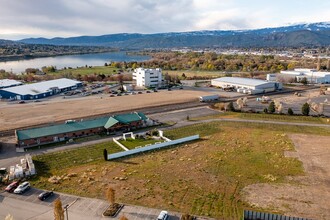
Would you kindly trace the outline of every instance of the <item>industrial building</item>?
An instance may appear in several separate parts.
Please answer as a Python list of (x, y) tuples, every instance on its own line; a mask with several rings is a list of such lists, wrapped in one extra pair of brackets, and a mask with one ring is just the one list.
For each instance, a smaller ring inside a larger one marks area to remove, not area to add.
[(109, 117), (104, 117), (91, 120), (82, 120), (78, 121), (72, 120), (68, 120), (64, 123), (45, 127), (34, 128), (15, 131), (16, 141), (17, 147), (30, 147), (59, 142), (67, 141), (71, 139), (98, 134), (116, 131), (119, 130), (129, 130), (138, 128), (142, 126), (146, 125), (148, 119), (143, 113), (137, 112), (132, 113), (117, 115)]
[(22, 82), (10, 79), (3, 79), (1, 80), (0, 81), (0, 89), (12, 87), (22, 85), (24, 84)]
[(162, 75), (162, 71), (160, 68), (152, 69), (151, 69), (138, 68), (134, 70), (133, 75), (133, 80), (135, 80), (137, 86), (146, 87), (161, 87), (163, 82)]
[(235, 90), (242, 93), (249, 94), (257, 94), (271, 92), (282, 89), (282, 84), (277, 82), (270, 82), (262, 80), (256, 79), (245, 78), (233, 77), (221, 77), (223, 78), (219, 78), (211, 80), (211, 85), (216, 87), (220, 87), (226, 90), (229, 89)]
[(323, 84), (326, 83), (330, 83), (330, 72), (320, 72), (315, 69), (293, 69), (295, 70), (287, 71), (281, 71), (281, 75), (283, 75), (289, 77), (293, 77), (298, 82), (302, 81), (305, 77), (307, 81), (309, 83), (319, 83)]
[(0, 92), (0, 96), (7, 99), (26, 100), (38, 99), (43, 98), (57, 94), (67, 91), (76, 89), (83, 86), (82, 82), (74, 80), (63, 78), (59, 79), (58, 79), (47, 81), (24, 85), (1, 89)]

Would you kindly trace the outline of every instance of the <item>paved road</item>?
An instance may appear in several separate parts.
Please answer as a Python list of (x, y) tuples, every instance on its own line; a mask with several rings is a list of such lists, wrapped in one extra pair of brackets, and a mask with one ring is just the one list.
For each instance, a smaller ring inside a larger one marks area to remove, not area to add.
[[(42, 191), (31, 187), (31, 189), (20, 195), (4, 192), (0, 193), (0, 219), (4, 219), (7, 214), (12, 214), (15, 220), (46, 220), (53, 219), (53, 203), (55, 199), (60, 198), (63, 206), (69, 205), (68, 214), (70, 220), (86, 220), (103, 219), (102, 214), (109, 204), (105, 200), (74, 196), (60, 193), (56, 193), (45, 201), (39, 201), (37, 197)], [(125, 205), (116, 217), (111, 219), (118, 219), (124, 214), (129, 220), (152, 220), (156, 219), (161, 210), (138, 206)], [(170, 216), (169, 220), (179, 220), (181, 215), (180, 213), (168, 211)], [(210, 218), (198, 217), (199, 220), (211, 220)]]

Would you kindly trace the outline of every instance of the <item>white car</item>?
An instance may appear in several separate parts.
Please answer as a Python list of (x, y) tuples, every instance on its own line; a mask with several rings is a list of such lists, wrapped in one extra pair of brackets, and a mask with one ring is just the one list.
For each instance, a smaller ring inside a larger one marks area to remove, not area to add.
[(168, 218), (168, 212), (163, 210), (164, 211), (161, 211), (157, 219), (158, 220), (167, 220)]
[(18, 186), (14, 191), (15, 194), (21, 194), (23, 193), (30, 188), (30, 183), (28, 182), (24, 182)]

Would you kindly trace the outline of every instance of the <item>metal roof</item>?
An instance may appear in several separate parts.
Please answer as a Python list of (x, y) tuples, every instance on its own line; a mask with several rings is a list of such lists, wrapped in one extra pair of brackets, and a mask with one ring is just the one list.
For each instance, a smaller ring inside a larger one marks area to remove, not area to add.
[(264, 80), (254, 79), (249, 78), (231, 77), (223, 77), (221, 78), (213, 79), (214, 81), (226, 83), (232, 84), (236, 84), (248, 86), (257, 86), (265, 84), (272, 83)]
[(107, 129), (111, 127), (119, 122), (124, 124), (128, 124), (135, 121), (145, 120), (148, 118), (142, 113), (135, 112), (133, 113), (123, 114), (110, 117), (104, 117), (91, 120), (75, 121), (63, 124), (61, 124), (45, 127), (35, 128), (23, 130), (17, 130), (16, 132), (18, 141), (20, 141), (28, 139), (32, 139), (37, 138), (72, 132), (91, 129), (100, 127), (104, 127)]
[(30, 84), (29, 84), (3, 89), (3, 91), (5, 91), (21, 95), (36, 95), (48, 92), (51, 88), (55, 88), (56, 87), (60, 89), (62, 89), (74, 86), (82, 82), (74, 80), (73, 80), (65, 78), (60, 78), (62, 79), (58, 79), (41, 82)]
[(107, 129), (113, 126), (119, 122), (119, 121), (112, 117), (110, 117), (104, 126), (106, 129)]
[(2, 79), (4, 80), (0, 80), (0, 88), (4, 88), (8, 87), (21, 85), (23, 84), (22, 82), (10, 79)]
[(30, 139), (56, 135), (56, 134), (60, 134), (72, 132), (83, 130), (93, 129), (94, 128), (103, 127), (106, 123), (108, 119), (108, 117), (102, 117), (104, 118), (100, 118), (92, 120), (87, 120), (62, 124), (45, 127), (35, 128), (23, 130), (16, 130), (17, 138), (20, 141)]

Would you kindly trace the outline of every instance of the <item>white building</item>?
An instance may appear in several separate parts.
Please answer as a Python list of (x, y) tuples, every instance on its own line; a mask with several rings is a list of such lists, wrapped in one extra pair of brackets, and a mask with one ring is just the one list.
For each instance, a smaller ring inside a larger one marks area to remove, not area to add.
[(134, 70), (133, 75), (133, 80), (136, 80), (136, 84), (137, 86), (146, 87), (160, 87), (162, 84), (162, 71), (160, 68), (154, 69), (150, 69), (138, 68)]
[(221, 77), (223, 78), (219, 78), (211, 80), (211, 85), (214, 86), (224, 88), (231, 88), (236, 89), (238, 93), (239, 92), (249, 94), (257, 94), (271, 92), (282, 89), (282, 84), (277, 82), (268, 82), (263, 80), (246, 78), (232, 77)]
[(22, 82), (10, 79), (2, 79), (4, 80), (0, 80), (0, 89), (5, 88), (16, 86), (24, 84)]
[(308, 83), (330, 83), (330, 72), (319, 72), (315, 69), (294, 69), (296, 70), (286, 71), (281, 71), (281, 75), (282, 74), (286, 76), (291, 76), (296, 78), (297, 82), (299, 82), (304, 78), (306, 78)]

